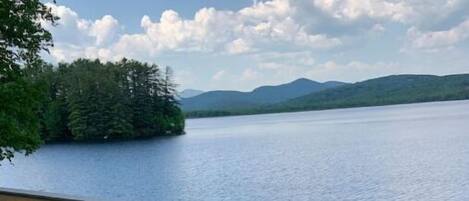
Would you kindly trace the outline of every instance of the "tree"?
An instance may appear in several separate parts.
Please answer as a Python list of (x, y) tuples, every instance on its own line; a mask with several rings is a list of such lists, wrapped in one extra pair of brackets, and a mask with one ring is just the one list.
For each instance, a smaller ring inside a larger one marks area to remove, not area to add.
[(104, 64), (97, 60), (80, 59), (68, 64), (61, 63), (56, 69), (50, 68), (45, 65), (43, 70), (36, 70), (42, 74), (34, 77), (46, 80), (47, 86), (44, 94), (48, 96), (43, 103), (40, 118), (42, 136), (47, 141), (65, 140), (86, 141), (97, 141), (117, 139), (127, 139), (172, 134), (182, 134), (184, 127), (184, 117), (176, 102), (174, 85), (171, 79), (172, 75), (169, 70), (162, 75), (158, 66), (131, 60), (123, 60), (119, 62), (109, 62)]
[(134, 135), (144, 137), (151, 136), (158, 131), (155, 129), (155, 125), (153, 121), (154, 113), (150, 111), (152, 111), (154, 101), (152, 97), (157, 95), (159, 92), (158, 87), (159, 83), (160, 75), (158, 66), (154, 65), (149, 65), (146, 63), (142, 63), (135, 61), (125, 61), (124, 66), (127, 70), (127, 74), (130, 82), (132, 117), (133, 115), (133, 123), (136, 134)]
[(178, 106), (178, 103), (176, 99), (176, 89), (177, 85), (173, 82), (172, 78), (173, 76), (173, 72), (171, 68), (167, 66), (164, 73), (161, 83), (161, 92), (162, 92), (161, 96), (162, 110), (159, 114), (158, 119), (155, 121), (158, 122), (160, 126), (160, 130), (164, 131), (166, 134), (170, 134), (183, 133), (185, 125), (184, 116), (181, 110)]
[(38, 132), (38, 122), (36, 114), (38, 108), (38, 99), (40, 94), (37, 88), (25, 79), (23, 69), (34, 64), (40, 59), (39, 54), (41, 50), (47, 50), (52, 44), (52, 37), (50, 33), (42, 27), (41, 22), (52, 23), (53, 25), (58, 18), (52, 14), (50, 9), (38, 0), (1, 0), (0, 3), (0, 110), (0, 161), (6, 159), (10, 160), (14, 157), (14, 152), (23, 152), (28, 155), (38, 148), (41, 141)]
[(173, 104), (177, 102), (175, 97), (177, 84), (176, 86), (176, 83), (175, 85), (172, 79), (173, 75), (173, 70), (170, 68), (172, 67), (167, 66), (165, 69), (165, 71), (162, 85), (163, 89), (162, 88), (163, 95), (163, 99), (166, 105), (168, 105)]

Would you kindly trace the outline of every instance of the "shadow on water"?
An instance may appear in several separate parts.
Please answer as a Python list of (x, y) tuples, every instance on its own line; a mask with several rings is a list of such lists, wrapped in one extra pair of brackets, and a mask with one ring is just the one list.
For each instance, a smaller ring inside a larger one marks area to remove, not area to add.
[(180, 134), (160, 135), (152, 136), (148, 136), (133, 138), (126, 138), (106, 139), (98, 139), (88, 140), (78, 141), (74, 141), (70, 139), (64, 140), (50, 141), (46, 141), (45, 144), (48, 145), (72, 144), (109, 144), (116, 143), (135, 142), (153, 140), (165, 140), (175, 138), (182, 136), (186, 134), (185, 132), (184, 132)]
[(71, 195), (79, 195), (93, 198), (123, 200), (145, 199), (143, 196), (149, 193), (154, 194), (155, 198), (164, 196), (160, 198), (176, 197), (171, 192), (177, 192), (177, 187), (182, 185), (178, 175), (181, 171), (178, 166), (181, 162), (181, 147), (180, 141), (185, 135), (162, 136), (129, 140), (114, 140), (106, 142), (89, 142), (55, 143), (43, 145), (39, 150), (29, 156), (16, 156), (12, 164), (3, 164), (0, 168), (0, 172), (9, 172), (14, 174), (0, 174), (0, 187), (5, 187)]

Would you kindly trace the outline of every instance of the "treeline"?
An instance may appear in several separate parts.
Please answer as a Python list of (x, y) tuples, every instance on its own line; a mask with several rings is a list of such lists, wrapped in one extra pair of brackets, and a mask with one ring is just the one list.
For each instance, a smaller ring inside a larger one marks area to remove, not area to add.
[(189, 118), (198, 118), (211, 117), (230, 116), (236, 115), (240, 115), (243, 113), (238, 113), (230, 111), (226, 111), (210, 110), (202, 110), (200, 111), (193, 111), (185, 112), (185, 116)]
[(46, 141), (89, 141), (119, 139), (128, 139), (161, 135), (172, 135), (184, 133), (184, 117), (175, 98), (175, 85), (171, 79), (172, 73), (170, 67), (163, 70), (157, 66), (125, 59), (119, 62), (113, 62), (103, 63), (98, 60), (79, 59), (71, 63), (61, 63), (56, 66), (42, 63), (29, 68), (27, 74), (29, 79), (34, 83), (40, 84), (42, 93), (39, 114), (39, 128), (42, 139)]

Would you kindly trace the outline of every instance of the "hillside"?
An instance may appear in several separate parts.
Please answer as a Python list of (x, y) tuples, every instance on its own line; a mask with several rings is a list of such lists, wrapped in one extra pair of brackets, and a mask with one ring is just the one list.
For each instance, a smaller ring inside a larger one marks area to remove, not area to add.
[(204, 93), (204, 91), (192, 89), (186, 89), (178, 93), (178, 98), (189, 98), (200, 95), (200, 94)]
[(437, 101), (454, 100), (469, 99), (469, 74), (460, 74), (458, 75), (439, 76), (429, 75), (395, 75), (372, 79), (357, 83), (344, 85), (319, 91), (278, 103), (270, 104), (265, 104), (245, 109), (241, 109), (232, 108), (224, 110), (199, 111), (195, 111), (185, 114), (190, 117), (213, 116), (265, 113), (314, 110), (338, 108), (372, 106), (411, 103)]
[(250, 92), (228, 91), (214, 91), (206, 92), (194, 97), (188, 98), (184, 98), (180, 101), (182, 109), (187, 112), (191, 111), (206, 110), (236, 110), (263, 106), (261, 105), (279, 103), (287, 100), (323, 90), (343, 85), (346, 83), (338, 82), (329, 82), (321, 83), (302, 78), (289, 83), (275, 86), (265, 86), (259, 87)]
[(322, 109), (344, 107), (368, 106), (381, 105), (397, 104), (421, 102), (450, 100), (465, 99), (469, 99), (469, 74), (463, 74), (459, 75), (440, 76), (426, 75), (397, 75), (384, 77), (370, 80), (311, 94), (293, 99), (284, 103), (274, 106), (283, 109), (287, 108), (303, 110)]

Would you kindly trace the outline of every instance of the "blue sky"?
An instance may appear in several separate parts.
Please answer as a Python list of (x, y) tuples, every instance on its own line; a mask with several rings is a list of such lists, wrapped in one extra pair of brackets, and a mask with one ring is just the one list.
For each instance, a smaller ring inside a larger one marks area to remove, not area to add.
[(275, 0), (263, 1), (241, 0), (234, 1), (228, 0), (146, 0), (124, 1), (59, 0), (56, 4), (47, 3), (61, 19), (58, 26), (45, 26), (53, 33), (55, 45), (46, 57), (50, 62), (72, 61), (77, 58), (98, 58), (105, 61), (113, 61), (126, 57), (172, 67), (180, 89), (189, 88), (207, 90), (221, 89), (250, 90), (258, 86), (284, 83), (302, 77), (320, 81), (335, 80), (353, 82), (386, 75), (415, 73), (440, 75), (469, 72), (469, 61), (467, 54), (469, 47), (469, 2), (465, 0), (305, 0)]

